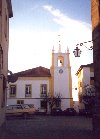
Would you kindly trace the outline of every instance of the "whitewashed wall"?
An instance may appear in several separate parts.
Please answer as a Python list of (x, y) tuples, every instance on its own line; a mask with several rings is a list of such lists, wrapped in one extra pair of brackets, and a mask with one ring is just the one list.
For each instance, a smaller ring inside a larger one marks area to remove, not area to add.
[(83, 70), (83, 84), (85, 85), (90, 84), (90, 67), (84, 67)]
[[(35, 108), (38, 108), (36, 109), (40, 108), (40, 98), (39, 100), (40, 96), (40, 85), (43, 84), (47, 84), (48, 87), (47, 88), (49, 93), (49, 80), (18, 80), (14, 83), (12, 83), (17, 85), (17, 87), (16, 98), (10, 98), (9, 95), (9, 90), (8, 88), (7, 99), (7, 105), (17, 104), (17, 100), (24, 100), (24, 103), (27, 104), (34, 104)], [(27, 84), (31, 84), (32, 86), (32, 97), (27, 98), (26, 96), (25, 98), (25, 85)]]
[[(70, 94), (69, 85), (70, 81), (69, 83), (69, 74), (70, 76), (69, 71), (69, 67), (68, 69), (69, 65), (69, 54), (67, 53), (54, 53), (54, 94), (57, 95), (55, 94), (60, 93), (62, 98), (66, 98), (64, 99), (62, 99), (61, 104), (61, 106), (62, 110), (63, 110), (70, 107), (70, 99), (67, 98), (70, 98)], [(61, 56), (64, 58), (64, 62), (63, 66), (59, 67), (58, 64), (58, 57)], [(60, 68), (61, 69), (63, 70), (63, 73), (59, 73)]]

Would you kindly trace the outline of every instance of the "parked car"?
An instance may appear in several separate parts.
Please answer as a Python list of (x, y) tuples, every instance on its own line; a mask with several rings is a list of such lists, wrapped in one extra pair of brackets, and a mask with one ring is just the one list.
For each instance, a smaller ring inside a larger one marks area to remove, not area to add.
[(35, 113), (37, 115), (46, 115), (47, 110), (46, 109), (38, 108)]
[(13, 116), (24, 116), (22, 117), (26, 118), (30, 115), (31, 115), (35, 114), (35, 110), (36, 111), (33, 104), (18, 104), (16, 105), (10, 105), (6, 107), (6, 116), (7, 118)]
[(67, 108), (67, 109), (63, 111), (63, 115), (67, 115), (74, 116), (77, 114), (76, 110), (73, 108)]
[(51, 115), (55, 116), (58, 115), (62, 115), (62, 111), (61, 108), (60, 108), (56, 107), (58, 108), (53, 108), (51, 111)]

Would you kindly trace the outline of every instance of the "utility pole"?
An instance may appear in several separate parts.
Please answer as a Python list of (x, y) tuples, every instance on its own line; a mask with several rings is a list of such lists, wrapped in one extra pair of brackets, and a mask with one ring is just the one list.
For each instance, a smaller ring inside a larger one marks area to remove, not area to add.
[(94, 139), (99, 139), (100, 137), (100, 0), (91, 0), (91, 11), (92, 27), (92, 32), (93, 48), (93, 54), (94, 70), (94, 83), (96, 91), (95, 96), (95, 104), (94, 108), (93, 123), (93, 127)]

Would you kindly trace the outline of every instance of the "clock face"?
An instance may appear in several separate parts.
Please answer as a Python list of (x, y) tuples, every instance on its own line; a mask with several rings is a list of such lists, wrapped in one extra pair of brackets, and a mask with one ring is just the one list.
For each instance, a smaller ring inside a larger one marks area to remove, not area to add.
[(62, 68), (61, 70), (60, 68), (59, 73), (62, 74), (63, 72)]

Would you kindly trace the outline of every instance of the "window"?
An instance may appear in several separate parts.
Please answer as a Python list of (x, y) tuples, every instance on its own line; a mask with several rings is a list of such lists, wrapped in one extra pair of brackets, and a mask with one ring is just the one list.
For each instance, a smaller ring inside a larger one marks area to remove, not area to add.
[(15, 97), (16, 95), (16, 85), (10, 85), (10, 97)]
[(31, 84), (27, 84), (25, 87), (25, 97), (31, 97), (32, 89), (31, 88)]
[(45, 95), (46, 97), (47, 91), (47, 84), (41, 84), (40, 88), (41, 94), (41, 95)]
[(94, 77), (90, 77), (90, 80), (94, 80)]
[(94, 77), (90, 77), (90, 84), (93, 85), (94, 85)]
[(24, 100), (17, 100), (17, 104), (24, 104)]

